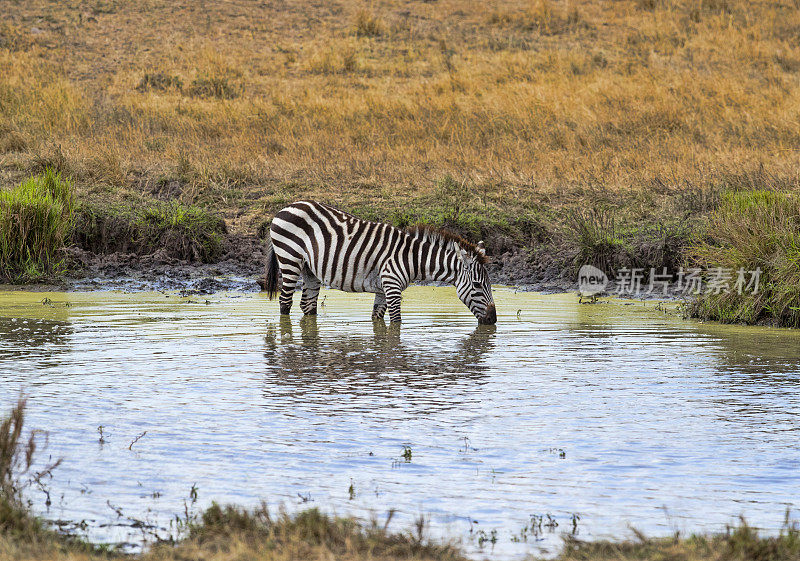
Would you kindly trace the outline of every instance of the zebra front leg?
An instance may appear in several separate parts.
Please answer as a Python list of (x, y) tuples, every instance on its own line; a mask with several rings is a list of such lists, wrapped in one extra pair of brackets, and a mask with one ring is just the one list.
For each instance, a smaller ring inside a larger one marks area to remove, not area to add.
[(303, 272), (303, 286), (300, 305), (301, 309), (305, 315), (317, 315), (317, 301), (321, 286), (321, 282), (309, 272)]
[(279, 297), (280, 311), (281, 315), (289, 315), (293, 301), (293, 295), (300, 276), (300, 268), (293, 265), (291, 266), (281, 266), (281, 273), (282, 278), (281, 283), (281, 292)]
[(387, 307), (387, 303), (385, 295), (382, 293), (376, 293), (373, 307), (372, 316), (372, 320), (382, 320), (386, 311)]
[(390, 261), (388, 261), (381, 272), (381, 283), (389, 314), (391, 324), (399, 324), (401, 321), (401, 302), (402, 298), (401, 293), (408, 285), (407, 275), (403, 274), (403, 269), (398, 267)]
[(390, 323), (395, 324), (399, 324), (401, 321), (401, 304), (402, 298), (401, 294), (404, 287), (393, 282), (389, 283), (384, 282), (383, 285), (385, 298), (390, 318)]

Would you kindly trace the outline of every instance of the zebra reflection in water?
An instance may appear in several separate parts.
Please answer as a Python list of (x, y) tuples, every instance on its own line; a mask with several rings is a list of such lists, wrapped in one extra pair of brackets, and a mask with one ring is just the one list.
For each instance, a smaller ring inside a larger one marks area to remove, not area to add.
[[(315, 316), (305, 316), (299, 321), (300, 333), (296, 333), (289, 317), (283, 316), (278, 324), (269, 324), (265, 340), (265, 357), (271, 382), (293, 385), (299, 392), (322, 389), (326, 381), (345, 382), (350, 392), (373, 392), (392, 387), (407, 389), (433, 388), (483, 379), (487, 367), (485, 358), (493, 351), (496, 328), (492, 325), (480, 325), (457, 343), (450, 341), (440, 342), (438, 346), (426, 344), (433, 338), (415, 339), (406, 344), (401, 339), (399, 330), (380, 322), (372, 322), (372, 335), (362, 335), (332, 331), (321, 334)], [(332, 393), (340, 393), (341, 387), (336, 383), (337, 389)]]

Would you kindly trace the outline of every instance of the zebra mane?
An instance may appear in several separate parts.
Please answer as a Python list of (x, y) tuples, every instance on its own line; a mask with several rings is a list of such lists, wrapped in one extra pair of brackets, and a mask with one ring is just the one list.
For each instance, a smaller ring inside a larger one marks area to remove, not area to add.
[(477, 246), (451, 231), (426, 225), (415, 225), (405, 229), (405, 232), (422, 241), (428, 242), (434, 245), (453, 250), (463, 249), (469, 253), (474, 259), (483, 264), (489, 263), (486, 255), (479, 252)]

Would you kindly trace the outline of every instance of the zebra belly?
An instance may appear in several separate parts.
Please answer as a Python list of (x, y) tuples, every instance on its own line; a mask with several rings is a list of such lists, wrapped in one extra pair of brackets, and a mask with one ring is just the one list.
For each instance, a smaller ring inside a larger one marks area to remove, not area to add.
[(377, 293), (382, 292), (382, 287), (379, 272), (376, 270), (366, 274), (361, 271), (357, 271), (354, 275), (348, 274), (344, 280), (340, 275), (335, 275), (336, 278), (319, 279), (325, 284), (332, 288), (349, 292), (360, 292)]
[(349, 292), (366, 292), (375, 293), (382, 292), (382, 287), (379, 270), (379, 262), (370, 262), (369, 270), (363, 267), (364, 263), (353, 263), (352, 258), (346, 267), (344, 263), (345, 256), (353, 254), (347, 252), (352, 241), (350, 235), (345, 239), (339, 241), (340, 245), (337, 262), (331, 268), (330, 264), (326, 264), (325, 271), (321, 271), (321, 263), (309, 263), (309, 269), (321, 282), (333, 288)]

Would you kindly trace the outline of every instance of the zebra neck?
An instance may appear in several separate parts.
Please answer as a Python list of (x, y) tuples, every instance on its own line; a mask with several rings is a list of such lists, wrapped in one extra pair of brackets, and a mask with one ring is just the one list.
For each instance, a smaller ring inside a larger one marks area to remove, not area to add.
[(457, 254), (454, 250), (436, 245), (425, 244), (419, 254), (419, 265), (417, 269), (416, 281), (430, 281), (443, 282), (455, 284), (458, 273), (458, 264), (459, 262)]

